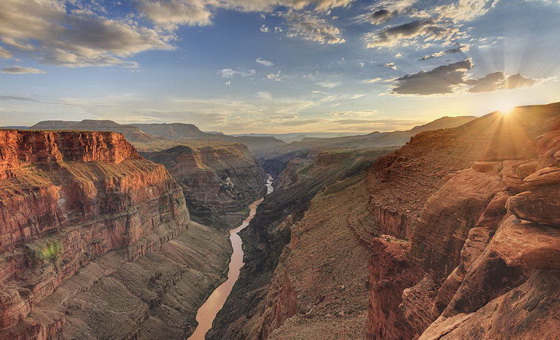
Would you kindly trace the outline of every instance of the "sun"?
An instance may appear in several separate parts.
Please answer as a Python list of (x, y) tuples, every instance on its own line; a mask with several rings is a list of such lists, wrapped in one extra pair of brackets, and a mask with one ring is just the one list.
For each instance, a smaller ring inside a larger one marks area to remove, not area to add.
[(504, 115), (508, 115), (514, 111), (515, 107), (515, 105), (513, 104), (505, 103), (498, 106), (498, 112), (499, 112)]

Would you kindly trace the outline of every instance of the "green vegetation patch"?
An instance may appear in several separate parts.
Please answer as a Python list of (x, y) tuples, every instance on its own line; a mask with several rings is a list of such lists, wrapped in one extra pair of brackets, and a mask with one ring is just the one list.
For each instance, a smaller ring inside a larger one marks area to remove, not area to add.
[(27, 245), (28, 255), (31, 261), (36, 264), (43, 263), (51, 263), (56, 265), (61, 261), (63, 248), (60, 240), (51, 237), (46, 239), (36, 241), (36, 242)]

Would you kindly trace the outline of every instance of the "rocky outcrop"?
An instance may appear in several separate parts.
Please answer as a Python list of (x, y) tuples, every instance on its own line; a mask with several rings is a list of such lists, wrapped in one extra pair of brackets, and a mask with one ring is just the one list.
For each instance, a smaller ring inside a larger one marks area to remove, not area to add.
[[(182, 189), (171, 177), (164, 167), (141, 158), (121, 134), (109, 132), (65, 132), (2, 130), (0, 134), (0, 261), (0, 285), (2, 289), (0, 316), (0, 338), (52, 338), (64, 333), (65, 325), (85, 321), (81, 317), (73, 321), (67, 312), (48, 314), (48, 318), (41, 317), (42, 309), (66, 302), (67, 296), (60, 293), (68, 289), (83, 292), (93, 287), (93, 282), (114, 272), (119, 263), (124, 264), (142, 260), (146, 254), (160, 251), (168, 241), (175, 239), (185, 232), (189, 217)], [(89, 268), (104, 267), (96, 261), (114, 256), (112, 251), (118, 251), (119, 260), (104, 269), (94, 270), (98, 278), (89, 275)], [(87, 277), (81, 277), (87, 282), (73, 280), (82, 269)]]
[(265, 173), (256, 162), (254, 157), (243, 144), (226, 144), (217, 146), (194, 147), (182, 145), (158, 152), (148, 153), (141, 153), (147, 158), (157, 163), (163, 164), (182, 187), (186, 198), (189, 210), (193, 218), (205, 224), (223, 227), (230, 227), (241, 223), (247, 213), (247, 206), (264, 194)]
[[(392, 334), (392, 338), (413, 339), (496, 339), (555, 338), (559, 336), (557, 294), (550, 289), (557, 286), (560, 277), (555, 259), (560, 253), (558, 214), (560, 210), (556, 195), (560, 188), (556, 173), (560, 165), (558, 116), (560, 112), (560, 104), (546, 106), (522, 107), (507, 117), (494, 113), (457, 128), (419, 134), (406, 146), (376, 163), (368, 176), (370, 195), (369, 211), (380, 233), (386, 233), (410, 243), (410, 250), (401, 255), (410, 265), (400, 276), (412, 277), (420, 269), (421, 276), (398, 289), (383, 291), (371, 288), (371, 295), (378, 301), (401, 300), (399, 316), (391, 323), (384, 322), (384, 304), (371, 305), (368, 329), (370, 339), (385, 339), (384, 334)], [(383, 284), (393, 286), (403, 281), (396, 277), (381, 278), (377, 266), (379, 255), (374, 254), (372, 260), (375, 265), (371, 270), (372, 288)]]

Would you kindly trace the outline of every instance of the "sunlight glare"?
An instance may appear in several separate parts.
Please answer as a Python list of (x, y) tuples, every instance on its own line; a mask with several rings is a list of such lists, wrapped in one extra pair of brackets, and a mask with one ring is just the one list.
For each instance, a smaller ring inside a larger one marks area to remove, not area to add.
[(508, 115), (513, 112), (515, 108), (515, 104), (505, 103), (498, 106), (498, 110), (501, 114), (506, 115)]

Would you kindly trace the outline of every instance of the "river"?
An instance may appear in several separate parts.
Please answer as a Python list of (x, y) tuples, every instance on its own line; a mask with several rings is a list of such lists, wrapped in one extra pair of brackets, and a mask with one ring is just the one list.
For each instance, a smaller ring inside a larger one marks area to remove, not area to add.
[[(197, 313), (196, 318), (198, 325), (193, 334), (187, 340), (204, 340), (206, 334), (211, 328), (216, 315), (226, 302), (227, 298), (231, 292), (233, 287), (239, 276), (241, 267), (244, 265), (243, 258), (242, 240), (238, 233), (249, 225), (250, 221), (254, 218), (258, 206), (265, 198), (261, 198), (250, 205), (250, 213), (240, 226), (229, 231), (230, 235), (230, 241), (233, 247), (233, 251), (229, 265), (228, 277), (226, 281), (216, 288), (206, 301), (199, 309)], [(267, 191), (267, 195), (273, 191), (272, 183), (273, 179), (269, 176), (266, 183)]]

